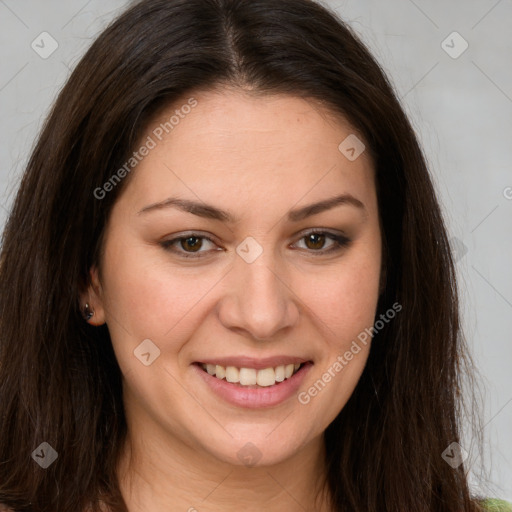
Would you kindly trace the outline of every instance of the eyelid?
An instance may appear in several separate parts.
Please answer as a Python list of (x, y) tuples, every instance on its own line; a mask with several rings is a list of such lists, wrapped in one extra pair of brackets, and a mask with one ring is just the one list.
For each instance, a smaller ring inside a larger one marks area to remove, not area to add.
[[(296, 241), (294, 244), (304, 239), (307, 235), (316, 234), (322, 234), (333, 241), (332, 246), (327, 249), (311, 250), (299, 248), (299, 250), (304, 251), (313, 256), (320, 256), (341, 251), (350, 245), (353, 240), (341, 231), (336, 232), (328, 228), (308, 228), (295, 235)], [(191, 231), (179, 234), (170, 239), (161, 241), (160, 245), (166, 250), (185, 258), (192, 258), (199, 259), (205, 257), (213, 251), (205, 251), (189, 252), (181, 250), (175, 250), (170, 247), (176, 243), (192, 237), (206, 240), (218, 246), (213, 237), (200, 231)], [(214, 251), (223, 250), (222, 248), (212, 250)]]
[(325, 249), (316, 250), (300, 249), (313, 256), (323, 256), (333, 253), (339, 252), (347, 247), (352, 243), (352, 239), (347, 236), (344, 232), (340, 231), (336, 232), (328, 228), (309, 228), (302, 231), (297, 235), (297, 241), (296, 243), (304, 239), (307, 235), (316, 234), (321, 234), (332, 240), (333, 244), (329, 248)]
[[(181, 251), (172, 249), (171, 246), (180, 241), (189, 238), (193, 237), (206, 240), (216, 245), (219, 245), (215, 242), (214, 238), (200, 231), (192, 231), (179, 234), (170, 239), (161, 240), (160, 244), (163, 248), (173, 253), (186, 258), (199, 258), (205, 256), (195, 256), (195, 254), (204, 254), (212, 251), (198, 251), (197, 253)], [(223, 250), (219, 248), (218, 250)]]

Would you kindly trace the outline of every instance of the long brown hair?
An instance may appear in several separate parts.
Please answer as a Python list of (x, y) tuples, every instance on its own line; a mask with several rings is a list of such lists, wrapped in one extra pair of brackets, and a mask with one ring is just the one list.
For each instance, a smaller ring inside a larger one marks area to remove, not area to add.
[[(403, 311), (375, 334), (367, 364), (350, 400), (325, 432), (329, 486), (335, 511), (361, 511), (467, 512), (480, 510), (477, 500), (470, 496), (464, 463), (454, 469), (440, 456), (451, 443), (459, 442), (462, 378), (472, 375), (471, 362), (461, 330), (455, 271), (440, 207), (416, 136), (384, 72), (350, 28), (326, 8), (307, 0), (144, 0), (131, 7), (97, 38), (75, 69), (53, 106), (29, 161), (3, 235), (0, 262), (1, 287), (0, 294), (0, 501), (18, 511), (82, 512), (90, 505), (96, 511), (100, 499), (117, 511), (127, 511), (116, 481), (116, 466), (127, 431), (122, 402), (122, 381), (106, 325), (94, 328), (82, 320), (78, 295), (88, 282), (88, 270), (99, 261), (104, 229), (110, 210), (130, 177), (99, 200), (94, 194), (131, 155), (146, 126), (160, 108), (189, 93), (225, 86), (245, 87), (260, 95), (281, 93), (318, 100), (331, 111), (345, 117), (364, 138), (375, 165), (379, 207), (385, 245), (386, 282), (379, 301), (377, 318), (398, 301)], [(58, 453), (58, 461), (44, 470), (30, 458), (33, 451), (45, 441)]]

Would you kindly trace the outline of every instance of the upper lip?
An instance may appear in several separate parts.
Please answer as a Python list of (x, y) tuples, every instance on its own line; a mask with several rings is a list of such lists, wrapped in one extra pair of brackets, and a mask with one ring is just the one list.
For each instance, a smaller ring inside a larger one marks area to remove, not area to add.
[(200, 364), (210, 364), (219, 365), (225, 367), (231, 366), (239, 368), (247, 368), (262, 369), (290, 364), (300, 364), (308, 362), (310, 360), (304, 358), (292, 356), (281, 355), (277, 356), (264, 358), (238, 357), (237, 356), (213, 358), (206, 358), (196, 362)]

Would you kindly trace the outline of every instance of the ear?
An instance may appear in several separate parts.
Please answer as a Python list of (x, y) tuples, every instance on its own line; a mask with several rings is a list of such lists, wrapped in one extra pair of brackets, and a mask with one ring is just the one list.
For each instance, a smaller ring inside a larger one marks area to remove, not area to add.
[(93, 266), (89, 272), (89, 281), (84, 291), (81, 295), (80, 306), (83, 314), (88, 303), (89, 307), (89, 311), (94, 313), (90, 319), (86, 320), (90, 325), (99, 326), (105, 324), (105, 311), (103, 303), (103, 293), (101, 284), (97, 267)]

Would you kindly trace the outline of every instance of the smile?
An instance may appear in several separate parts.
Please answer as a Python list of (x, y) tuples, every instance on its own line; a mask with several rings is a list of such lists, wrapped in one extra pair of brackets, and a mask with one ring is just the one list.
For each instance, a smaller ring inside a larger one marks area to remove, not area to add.
[(201, 366), (204, 371), (220, 380), (224, 379), (228, 382), (234, 384), (239, 384), (240, 386), (263, 387), (272, 386), (292, 377), (301, 367), (301, 363), (282, 365), (260, 369), (230, 366), (225, 367), (221, 365), (207, 364), (202, 363)]
[(274, 407), (286, 402), (295, 396), (304, 380), (313, 366), (313, 362), (305, 359), (284, 356), (260, 359), (244, 357), (233, 357), (220, 360), (213, 359), (192, 363), (192, 368), (199, 379), (213, 395), (223, 401), (242, 408), (259, 408)]

